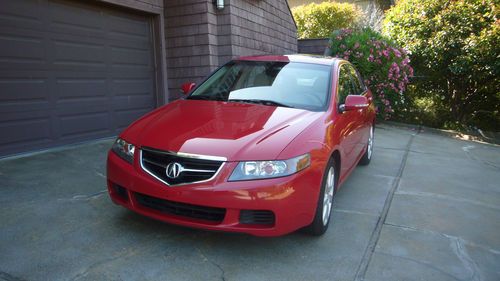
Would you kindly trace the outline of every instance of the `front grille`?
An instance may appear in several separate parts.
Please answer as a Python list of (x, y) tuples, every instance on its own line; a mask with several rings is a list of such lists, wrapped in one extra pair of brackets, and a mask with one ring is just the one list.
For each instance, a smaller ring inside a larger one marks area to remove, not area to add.
[(141, 206), (149, 208), (160, 212), (166, 214), (179, 216), (197, 219), (204, 220), (217, 223), (221, 223), (225, 217), (226, 209), (220, 208), (208, 207), (176, 202), (161, 199), (138, 193), (135, 193), (135, 199)]
[(240, 215), (240, 223), (243, 224), (264, 225), (274, 225), (275, 221), (275, 216), (273, 212), (272, 211), (262, 210), (241, 210)]
[[(144, 170), (169, 185), (175, 185), (199, 182), (209, 180), (215, 175), (222, 165), (224, 161), (219, 161), (195, 158), (179, 156), (171, 152), (154, 150), (154, 149), (143, 148), (141, 151), (142, 156), (141, 159), (141, 164)], [(175, 178), (167, 177), (167, 166), (172, 163), (178, 163), (182, 168), (180, 174)]]

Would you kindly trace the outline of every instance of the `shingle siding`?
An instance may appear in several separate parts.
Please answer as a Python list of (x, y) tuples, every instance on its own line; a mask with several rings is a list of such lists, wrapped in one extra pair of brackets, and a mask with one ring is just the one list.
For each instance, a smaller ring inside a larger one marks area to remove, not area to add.
[(326, 50), (328, 47), (329, 40), (330, 39), (327, 38), (323, 39), (299, 39), (298, 42), (298, 52), (302, 54), (309, 54), (324, 55)]
[(276, 54), (297, 53), (297, 48), (296, 27), (286, 1), (260, 0), (231, 0), (230, 2), (232, 33), (233, 39), (233, 57), (240, 56), (262, 54)]
[(207, 25), (209, 16), (208, 11), (211, 2), (207, 0), (190, 0), (186, 1), (174, 0), (167, 0), (165, 3), (165, 27), (167, 58), (167, 71), (170, 99), (177, 99), (180, 95), (179, 89), (182, 84), (188, 81), (194, 81), (199, 82), (211, 69), (207, 60), (211, 54), (209, 43), (210, 30)]

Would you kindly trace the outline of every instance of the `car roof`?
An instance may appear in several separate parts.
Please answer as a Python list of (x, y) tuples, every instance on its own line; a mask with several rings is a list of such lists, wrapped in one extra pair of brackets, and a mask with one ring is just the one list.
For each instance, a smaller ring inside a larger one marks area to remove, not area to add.
[(275, 55), (253, 56), (246, 56), (235, 59), (237, 61), (259, 61), (294, 62), (306, 63), (326, 65), (333, 65), (342, 59), (325, 56), (314, 55), (298, 54), (293, 55)]

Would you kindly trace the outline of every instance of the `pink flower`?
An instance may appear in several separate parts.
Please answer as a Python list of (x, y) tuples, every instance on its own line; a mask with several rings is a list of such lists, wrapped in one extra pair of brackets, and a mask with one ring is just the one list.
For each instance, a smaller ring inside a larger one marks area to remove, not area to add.
[(396, 57), (400, 58), (401, 56), (401, 54), (399, 50), (395, 48), (392, 49)]
[(356, 42), (353, 48), (356, 49), (360, 47), (360, 44), (357, 42)]

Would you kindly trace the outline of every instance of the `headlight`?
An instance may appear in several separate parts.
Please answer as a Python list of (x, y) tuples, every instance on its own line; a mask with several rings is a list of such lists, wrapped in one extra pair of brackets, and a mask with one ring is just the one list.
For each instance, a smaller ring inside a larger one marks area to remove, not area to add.
[(230, 176), (229, 181), (236, 181), (261, 179), (273, 178), (287, 176), (296, 173), (306, 168), (310, 165), (310, 154), (305, 154), (288, 160), (266, 161), (254, 161), (240, 162)]
[(120, 157), (128, 162), (132, 164), (134, 159), (135, 146), (131, 144), (120, 138), (117, 138), (112, 147), (112, 151), (113, 151)]

